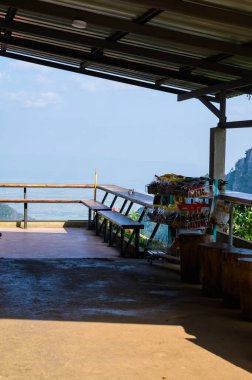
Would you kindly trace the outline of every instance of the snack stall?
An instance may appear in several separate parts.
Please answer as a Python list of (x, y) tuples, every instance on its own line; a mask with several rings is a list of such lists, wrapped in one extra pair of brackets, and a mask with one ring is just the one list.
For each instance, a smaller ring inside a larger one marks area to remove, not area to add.
[(147, 187), (147, 192), (154, 195), (153, 208), (149, 215), (151, 221), (162, 224), (166, 224), (175, 230), (188, 230), (203, 229), (208, 228), (211, 205), (210, 199), (213, 199), (213, 187), (209, 182), (209, 178), (199, 177), (189, 177), (173, 174), (166, 174), (161, 176), (155, 176), (155, 180), (150, 183)]

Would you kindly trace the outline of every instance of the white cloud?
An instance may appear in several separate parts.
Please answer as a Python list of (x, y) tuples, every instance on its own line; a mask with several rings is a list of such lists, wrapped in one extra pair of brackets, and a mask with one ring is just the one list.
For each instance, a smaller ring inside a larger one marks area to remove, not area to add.
[(108, 80), (98, 78), (81, 76), (77, 77), (73, 77), (76, 83), (78, 83), (81, 89), (91, 92), (110, 91), (124, 90), (128, 90), (132, 87), (131, 86), (123, 83), (115, 82)]
[(48, 78), (49, 77), (40, 73), (36, 75), (35, 74), (34, 79), (35, 83), (42, 85), (46, 85), (51, 83), (51, 80)]
[(23, 91), (19, 92), (14, 92), (5, 94), (4, 98), (8, 100), (11, 102), (15, 102), (26, 108), (44, 108), (50, 106), (56, 105), (59, 103), (60, 99), (59, 95), (56, 93), (51, 91), (38, 93), (30, 93)]

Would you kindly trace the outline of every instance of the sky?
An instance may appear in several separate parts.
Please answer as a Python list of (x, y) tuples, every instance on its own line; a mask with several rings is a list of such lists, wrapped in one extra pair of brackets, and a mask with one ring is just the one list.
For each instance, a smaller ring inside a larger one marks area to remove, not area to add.
[[(92, 183), (94, 179), (94, 170), (98, 169), (98, 182), (103, 183), (113, 183), (143, 191), (145, 185), (152, 180), (155, 174), (174, 173), (192, 176), (208, 174), (210, 128), (217, 126), (217, 118), (196, 99), (178, 103), (176, 96), (160, 92), (36, 65), (0, 57), (0, 84), (1, 88), (0, 99), (0, 182), (85, 183)], [(252, 128), (236, 130), (228, 130), (227, 137), (226, 173), (230, 170), (238, 159), (244, 156), (246, 150), (252, 147)], [(243, 96), (228, 100), (227, 113), (228, 121), (251, 119), (252, 109), (252, 99)]]

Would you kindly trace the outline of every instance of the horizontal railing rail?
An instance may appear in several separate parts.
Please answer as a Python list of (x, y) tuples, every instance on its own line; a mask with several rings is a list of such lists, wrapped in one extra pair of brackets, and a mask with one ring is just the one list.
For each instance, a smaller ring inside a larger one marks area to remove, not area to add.
[(231, 191), (225, 191), (219, 195), (219, 198), (223, 200), (225, 200), (231, 203), (237, 204), (251, 206), (252, 208), (252, 194), (239, 192)]
[[(135, 192), (130, 189), (123, 188), (115, 185), (105, 185), (101, 184), (96, 186), (93, 184), (58, 184), (38, 183), (34, 184), (28, 183), (0, 183), (0, 188), (12, 188), (23, 189), (23, 198), (0, 198), (0, 204), (6, 203), (8, 204), (15, 203), (24, 205), (23, 214), (23, 219), (17, 220), (15, 222), (24, 221), (24, 228), (27, 228), (28, 218), (28, 204), (34, 204), (38, 203), (45, 204), (65, 204), (81, 204), (85, 206), (83, 202), (83, 198), (65, 199), (28, 198), (27, 193), (27, 189), (34, 189), (38, 188), (43, 189), (94, 189), (94, 197), (96, 197), (96, 189), (105, 192), (105, 195), (102, 201), (103, 204), (108, 194), (114, 195), (114, 199), (111, 204), (111, 208), (118, 197), (125, 200), (121, 209), (122, 211), (127, 201), (131, 202), (125, 214), (128, 214), (134, 202), (135, 203), (144, 206), (139, 220), (142, 220), (148, 208), (152, 207), (153, 201), (153, 197), (149, 195)], [(231, 204), (229, 226), (229, 244), (233, 246), (233, 217), (234, 207), (236, 204), (240, 205), (244, 205), (252, 207), (252, 194), (230, 191), (224, 191), (218, 195), (219, 199), (225, 200)], [(156, 232), (156, 228), (154, 234), (153, 232), (151, 239), (153, 239)], [(3, 220), (2, 221), (7, 222), (7, 220)], [(42, 220), (35, 220), (39, 222)]]
[(93, 188), (96, 186), (93, 184), (40, 184), (20, 183), (0, 183), (0, 188), (85, 188)]
[[(83, 204), (81, 199), (55, 199), (27, 198), (27, 189), (34, 189), (38, 188), (43, 189), (95, 189), (95, 184), (50, 184), (46, 183), (42, 184), (42, 183), (37, 184), (25, 183), (0, 183), (0, 188), (10, 188), (23, 189), (23, 198), (0, 198), (0, 203), (15, 203), (24, 205), (23, 213), (24, 217), (23, 220), (25, 229), (27, 228), (28, 218), (28, 204), (31, 203), (33, 204), (38, 203), (45, 203), (50, 204), (54, 203), (63, 204), (63, 203), (70, 204), (70, 203), (77, 204)], [(20, 222), (20, 220), (16, 220), (16, 222)]]
[(229, 244), (233, 246), (233, 241), (234, 237), (233, 232), (233, 222), (234, 208), (236, 204), (239, 205), (249, 206), (252, 207), (252, 194), (239, 192), (231, 191), (225, 191), (219, 195), (219, 199), (229, 202), (231, 205), (230, 209), (229, 228)]

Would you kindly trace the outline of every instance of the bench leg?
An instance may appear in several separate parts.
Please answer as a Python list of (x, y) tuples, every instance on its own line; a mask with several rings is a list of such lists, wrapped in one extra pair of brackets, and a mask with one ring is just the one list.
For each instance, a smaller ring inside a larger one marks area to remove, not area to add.
[(107, 240), (107, 228), (108, 222), (106, 218), (104, 221), (104, 241), (106, 244)]
[(139, 229), (136, 229), (135, 232), (135, 255), (138, 256), (139, 252), (139, 233), (140, 235)]
[(107, 245), (112, 246), (113, 246), (113, 224), (110, 220), (109, 225), (109, 244)]
[(120, 255), (123, 256), (124, 252), (124, 230), (125, 229), (121, 228), (121, 232), (120, 245)]
[(92, 215), (91, 210), (89, 207), (88, 214), (88, 230), (92, 229), (91, 228), (92, 220)]
[(95, 230), (97, 237), (99, 234), (99, 217), (98, 213), (96, 213), (95, 224)]
[(104, 226), (105, 221), (103, 220), (100, 226), (99, 228), (98, 226), (98, 234), (100, 234), (101, 233)]
[[(147, 211), (147, 207), (144, 207), (144, 208), (138, 220), (138, 222), (141, 222), (143, 219)], [(134, 229), (128, 241), (126, 248), (127, 249), (130, 245), (134, 237), (135, 231)]]

